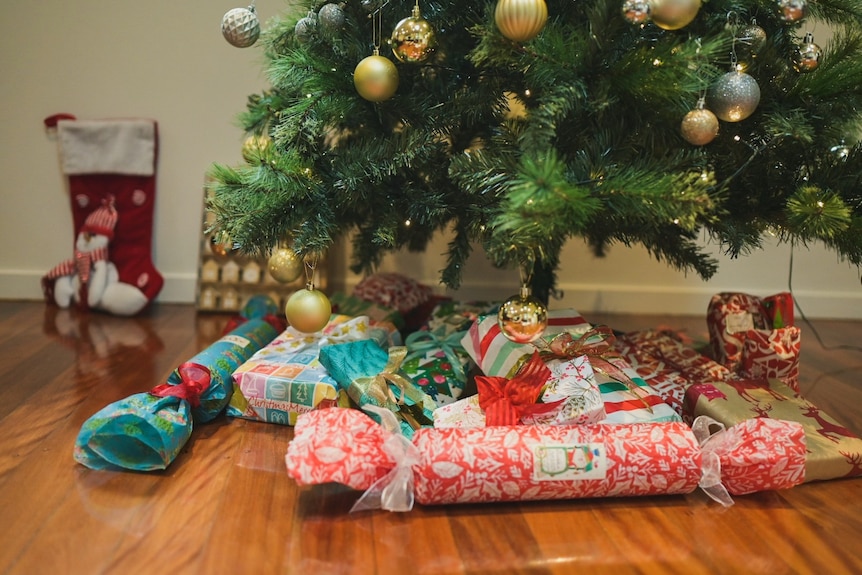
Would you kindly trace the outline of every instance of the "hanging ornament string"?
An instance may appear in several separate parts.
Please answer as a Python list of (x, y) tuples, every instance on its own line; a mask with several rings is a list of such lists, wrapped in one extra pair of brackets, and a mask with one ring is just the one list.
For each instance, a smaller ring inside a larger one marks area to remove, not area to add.
[(300, 289), (293, 293), (285, 304), (285, 315), (289, 325), (301, 333), (315, 333), (324, 329), (330, 320), (331, 312), (331, 303), (326, 295), (314, 288), (314, 275), (318, 260), (318, 253), (308, 254), (304, 259), (307, 284), (305, 289)]
[(386, 2), (371, 13), (372, 25), (372, 34), (373, 54), (365, 58), (357, 64), (353, 74), (354, 86), (361, 97), (372, 102), (381, 102), (387, 100), (394, 95), (398, 88), (399, 82), (399, 75), (396, 66), (387, 58), (380, 56), (380, 39), (382, 35), (382, 9), (389, 2)]
[(314, 285), (315, 273), (319, 257), (317, 253), (308, 254), (304, 259), (305, 273), (307, 282), (306, 287), (310, 290), (314, 290)]

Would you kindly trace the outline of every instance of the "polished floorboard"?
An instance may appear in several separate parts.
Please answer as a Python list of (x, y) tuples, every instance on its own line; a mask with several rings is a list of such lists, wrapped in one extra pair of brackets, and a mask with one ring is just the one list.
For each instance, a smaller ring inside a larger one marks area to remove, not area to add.
[[(348, 574), (512, 574), (665, 573), (825, 574), (862, 573), (862, 478), (809, 483), (788, 490), (737, 497), (734, 506), (725, 509), (698, 491), (688, 495), (451, 506), (417, 506), (410, 513), (371, 512), (347, 513), (359, 494), (335, 485), (299, 488), (286, 474), (284, 456), (293, 428), (222, 417), (198, 427), (178, 458), (166, 471), (150, 473), (92, 471), (72, 459), (72, 448), (82, 422), (106, 404), (162, 383), (173, 369), (218, 338), (230, 316), (198, 314), (192, 306), (157, 304), (140, 317), (123, 318), (58, 310), (37, 302), (0, 302), (0, 562), (0, 573), (19, 574)], [(804, 330), (801, 366), (801, 389), (804, 396), (862, 436), (862, 351), (839, 346), (862, 346), (862, 321), (814, 320), (824, 346)], [(585, 314), (590, 321), (625, 330), (662, 326), (682, 331), (700, 341), (707, 337), (704, 317)]]

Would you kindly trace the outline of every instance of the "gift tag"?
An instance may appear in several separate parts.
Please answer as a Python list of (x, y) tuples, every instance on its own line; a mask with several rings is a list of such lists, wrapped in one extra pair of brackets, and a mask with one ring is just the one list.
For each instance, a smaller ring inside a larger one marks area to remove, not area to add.
[(755, 329), (753, 316), (751, 312), (745, 311), (728, 313), (726, 317), (726, 331), (731, 334)]

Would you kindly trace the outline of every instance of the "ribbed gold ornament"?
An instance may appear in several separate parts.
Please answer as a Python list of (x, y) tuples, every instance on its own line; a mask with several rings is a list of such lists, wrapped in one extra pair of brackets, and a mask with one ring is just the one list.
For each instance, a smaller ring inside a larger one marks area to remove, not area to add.
[(378, 54), (376, 50), (374, 54), (365, 58), (356, 66), (353, 77), (356, 90), (364, 99), (374, 102), (385, 101), (394, 95), (399, 85), (399, 75), (396, 66), (388, 59)]
[(659, 27), (666, 30), (676, 30), (682, 28), (692, 22), (697, 15), (701, 6), (701, 0), (652, 0), (651, 5), (651, 17), (653, 22)]
[(547, 5), (544, 0), (498, 0), (495, 10), (495, 21), (498, 28), (503, 35), (511, 40), (518, 42), (527, 42), (539, 34), (545, 25), (548, 17)]

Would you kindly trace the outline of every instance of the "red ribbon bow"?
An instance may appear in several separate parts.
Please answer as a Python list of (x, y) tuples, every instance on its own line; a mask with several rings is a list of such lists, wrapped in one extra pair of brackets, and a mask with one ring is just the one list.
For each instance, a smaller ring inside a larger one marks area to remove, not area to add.
[(149, 393), (159, 397), (167, 397), (171, 396), (186, 400), (194, 408), (199, 407), (201, 395), (210, 387), (211, 378), (209, 369), (200, 364), (189, 362), (181, 364), (176, 370), (180, 378), (180, 382), (176, 384), (164, 383), (152, 389)]
[(485, 414), (487, 426), (510, 425), (517, 425), (524, 416), (546, 414), (556, 409), (563, 400), (545, 404), (536, 404), (542, 390), (551, 373), (536, 351), (512, 379), (508, 380), (504, 377), (478, 376), (475, 379), (477, 385), (479, 404)]

